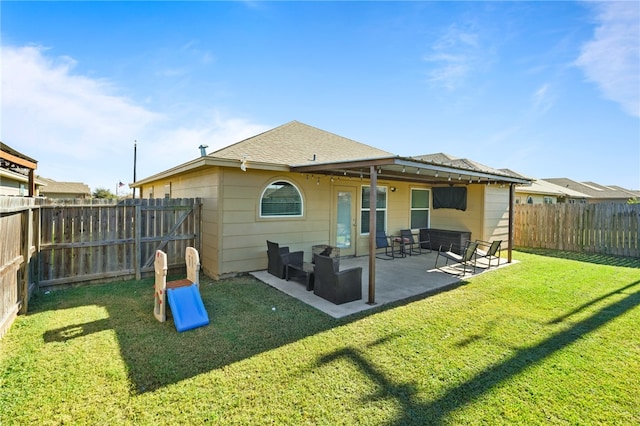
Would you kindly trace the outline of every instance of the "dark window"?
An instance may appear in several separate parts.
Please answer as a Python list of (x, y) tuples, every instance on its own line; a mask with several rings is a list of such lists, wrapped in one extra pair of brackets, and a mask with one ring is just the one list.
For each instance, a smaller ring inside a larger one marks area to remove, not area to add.
[(272, 183), (266, 187), (261, 197), (260, 216), (263, 217), (297, 217), (302, 216), (302, 198), (298, 189), (291, 183), (283, 181), (278, 181)]

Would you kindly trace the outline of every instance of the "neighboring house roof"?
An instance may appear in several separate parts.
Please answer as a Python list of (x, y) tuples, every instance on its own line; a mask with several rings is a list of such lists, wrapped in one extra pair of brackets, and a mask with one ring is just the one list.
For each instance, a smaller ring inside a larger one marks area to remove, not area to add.
[(532, 182), (531, 186), (520, 186), (516, 187), (516, 192), (523, 193), (532, 194), (549, 195), (564, 198), (582, 199), (591, 198), (589, 195), (564, 187), (542, 180), (536, 180)]
[(63, 194), (76, 195), (74, 194), (90, 195), (91, 193), (89, 186), (81, 182), (60, 182), (45, 178), (41, 177), (37, 177), (42, 181), (44, 186), (40, 190), (41, 194), (46, 196), (48, 194)]
[(611, 188), (612, 188), (630, 193), (633, 197), (640, 197), (640, 190), (629, 190), (625, 188), (619, 186), (613, 185), (608, 186)]
[(437, 153), (433, 154), (429, 154), (416, 156), (412, 156), (411, 158), (433, 164), (437, 164), (454, 167), (466, 170), (507, 176), (512, 177), (523, 178), (523, 176), (510, 171), (506, 173), (505, 169), (498, 170), (469, 159), (456, 157), (445, 153)]
[(577, 182), (567, 178), (545, 178), (544, 180), (565, 188), (580, 192), (589, 196), (594, 199), (627, 199), (634, 196), (632, 192), (622, 189), (622, 190), (615, 187), (605, 186), (591, 182)]
[(296, 166), (319, 163), (325, 163), (392, 156), (392, 153), (375, 148), (365, 144), (324, 131), (297, 121), (293, 121), (216, 151), (208, 155), (217, 158), (240, 160), (245, 159), (249, 162), (269, 163)]

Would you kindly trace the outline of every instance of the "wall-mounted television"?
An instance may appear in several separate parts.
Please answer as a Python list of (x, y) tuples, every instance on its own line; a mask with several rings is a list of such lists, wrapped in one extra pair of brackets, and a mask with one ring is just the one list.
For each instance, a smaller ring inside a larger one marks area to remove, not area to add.
[(433, 200), (433, 209), (447, 208), (465, 211), (467, 206), (467, 187), (461, 187), (449, 186), (447, 187), (436, 187), (432, 188)]

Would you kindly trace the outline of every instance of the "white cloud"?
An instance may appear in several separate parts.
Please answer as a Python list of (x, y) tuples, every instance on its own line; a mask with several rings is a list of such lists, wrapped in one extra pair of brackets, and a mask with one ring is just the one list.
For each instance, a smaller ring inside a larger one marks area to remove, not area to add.
[(425, 56), (423, 59), (427, 62), (434, 64), (433, 68), (428, 72), (428, 82), (435, 86), (440, 86), (452, 91), (462, 86), (470, 73), (475, 69), (477, 69), (481, 61), (480, 45), (477, 34), (469, 31), (461, 30), (455, 25), (449, 28), (432, 46), (432, 53)]
[(533, 108), (535, 113), (542, 114), (546, 113), (553, 105), (555, 100), (550, 88), (551, 86), (547, 83), (545, 83), (534, 92), (533, 97)]
[(596, 4), (597, 18), (598, 23), (592, 40), (584, 44), (576, 64), (583, 69), (587, 79), (597, 84), (602, 92), (604, 97), (621, 105), (624, 111), (633, 116), (640, 117), (640, 9), (636, 1), (628, 2), (606, 2)]
[(135, 101), (119, 94), (117, 85), (105, 79), (95, 79), (74, 73), (75, 60), (66, 57), (50, 58), (46, 48), (31, 46), (23, 47), (1, 46), (2, 88), (0, 137), (4, 143), (38, 161), (37, 174), (59, 181), (82, 181), (94, 189), (98, 187), (113, 189), (119, 181), (131, 182), (133, 177), (133, 148), (135, 139), (138, 145), (137, 178), (140, 179), (196, 158), (199, 154), (198, 146), (204, 144), (210, 147), (208, 152), (265, 130), (265, 126), (250, 123), (246, 120), (227, 117), (219, 112), (205, 112), (200, 117), (189, 117), (194, 121), (175, 123), (184, 116), (179, 112), (156, 112), (142, 106)]

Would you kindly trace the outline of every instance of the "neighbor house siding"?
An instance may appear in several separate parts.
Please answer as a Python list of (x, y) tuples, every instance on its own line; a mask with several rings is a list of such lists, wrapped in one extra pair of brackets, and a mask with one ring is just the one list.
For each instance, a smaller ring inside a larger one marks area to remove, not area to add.
[(537, 194), (519, 192), (515, 194), (516, 203), (521, 204), (528, 204), (528, 199), (530, 196), (532, 200), (532, 204), (544, 204), (546, 198), (551, 200), (551, 203), (557, 203), (557, 196), (553, 195)]

